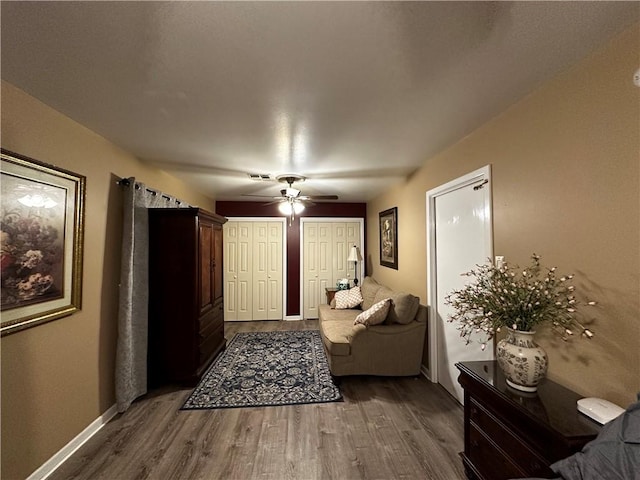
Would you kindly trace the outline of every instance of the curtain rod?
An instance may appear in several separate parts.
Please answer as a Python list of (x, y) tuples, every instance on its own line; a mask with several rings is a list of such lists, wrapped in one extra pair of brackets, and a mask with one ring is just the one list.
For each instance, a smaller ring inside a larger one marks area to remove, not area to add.
[[(145, 190), (155, 196), (159, 194), (160, 194), (162, 198), (164, 198), (169, 201), (171, 200), (171, 197), (165, 194), (163, 194), (157, 191), (147, 188)], [(128, 186), (132, 185), (128, 178), (123, 178), (116, 182), (119, 185)], [(136, 190), (141, 188), (139, 184), (135, 182), (135, 186)], [(179, 201), (181, 200), (175, 199), (176, 204), (180, 204), (183, 202)]]

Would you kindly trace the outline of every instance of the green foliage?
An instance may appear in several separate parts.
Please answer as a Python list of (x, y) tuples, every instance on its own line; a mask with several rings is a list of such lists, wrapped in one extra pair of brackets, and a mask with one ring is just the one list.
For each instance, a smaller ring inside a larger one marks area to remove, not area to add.
[(489, 262), (463, 274), (474, 279), (463, 288), (452, 292), (445, 299), (446, 304), (450, 305), (456, 310), (447, 321), (459, 323), (460, 335), (469, 343), (473, 334), (484, 334), (489, 341), (503, 327), (524, 331), (533, 331), (537, 325), (550, 322), (554, 331), (564, 340), (568, 340), (577, 328), (582, 336), (590, 339), (594, 333), (576, 320), (579, 306), (592, 306), (596, 304), (592, 301), (581, 303), (576, 297), (576, 290), (572, 282), (574, 275), (558, 276), (555, 267), (549, 269), (541, 267), (539, 255), (533, 254), (531, 265), (522, 270), (517, 266), (510, 265), (506, 262), (499, 268)]

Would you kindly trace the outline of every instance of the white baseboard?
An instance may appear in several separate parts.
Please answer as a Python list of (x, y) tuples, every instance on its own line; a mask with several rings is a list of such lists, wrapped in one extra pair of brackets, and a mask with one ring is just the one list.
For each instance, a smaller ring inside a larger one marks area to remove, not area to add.
[(61, 465), (77, 450), (117, 414), (117, 407), (115, 404), (95, 420), (65, 446), (29, 476), (26, 480), (44, 480)]
[(301, 315), (288, 315), (290, 316), (286, 316), (282, 319), (285, 321), (294, 321), (301, 320), (303, 319)]
[(422, 375), (428, 380), (432, 382), (433, 382), (433, 380), (431, 376), (430, 369), (428, 369), (425, 365), (421, 365), (421, 366), (420, 370)]

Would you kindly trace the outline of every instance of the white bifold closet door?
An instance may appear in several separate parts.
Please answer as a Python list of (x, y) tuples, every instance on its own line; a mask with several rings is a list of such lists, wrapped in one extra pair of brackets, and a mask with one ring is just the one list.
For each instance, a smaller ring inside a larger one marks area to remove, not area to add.
[[(318, 305), (326, 302), (326, 287), (335, 287), (339, 279), (349, 278), (352, 286), (355, 272), (353, 263), (346, 261), (350, 249), (354, 244), (361, 249), (361, 241), (360, 222), (315, 222), (306, 220), (303, 224), (303, 295), (303, 305), (302, 312), (305, 319), (318, 317)], [(361, 271), (360, 263), (357, 270)]]
[(224, 290), (225, 321), (275, 320), (283, 318), (283, 231), (282, 222), (230, 221), (224, 224)]
[(253, 224), (253, 320), (275, 320), (283, 318), (282, 292), (283, 264), (282, 237), (283, 224), (279, 222), (262, 222)]

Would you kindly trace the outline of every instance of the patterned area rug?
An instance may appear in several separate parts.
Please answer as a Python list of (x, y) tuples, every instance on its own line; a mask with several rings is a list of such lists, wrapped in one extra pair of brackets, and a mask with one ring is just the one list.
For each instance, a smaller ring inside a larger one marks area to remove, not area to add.
[(287, 405), (338, 401), (342, 398), (339, 389), (333, 384), (319, 331), (280, 331), (278, 332), (257, 332), (236, 334), (229, 343), (226, 349), (213, 363), (181, 409), (204, 409), (261, 406)]

